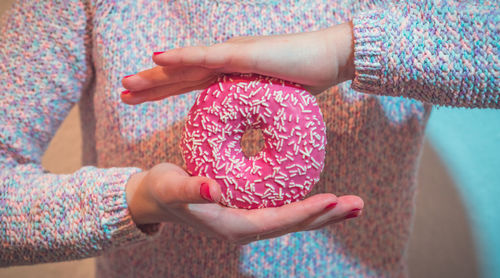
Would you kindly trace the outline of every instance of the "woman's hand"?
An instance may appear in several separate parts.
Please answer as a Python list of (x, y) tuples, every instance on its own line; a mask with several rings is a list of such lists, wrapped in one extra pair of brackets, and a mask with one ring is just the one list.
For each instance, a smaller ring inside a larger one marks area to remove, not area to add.
[(162, 99), (166, 97), (205, 88), (215, 81), (218, 74), (235, 72), (244, 73), (255, 73), (279, 78), (302, 84), (311, 94), (317, 94), (332, 86), (354, 77), (352, 30), (351, 23), (345, 23), (318, 31), (285, 35), (245, 37), (235, 37), (223, 43), (207, 46), (190, 47), (174, 49), (153, 56), (153, 60), (158, 66), (138, 73), (123, 79), (122, 84), (127, 90), (122, 93), (122, 100), (128, 104), (135, 104)]
[(203, 177), (192, 177), (179, 167), (172, 164), (164, 163), (155, 166), (149, 170), (135, 174), (129, 180), (126, 187), (127, 201), (133, 218), (136, 224), (145, 224), (163, 222), (178, 222), (187, 224), (208, 235), (224, 239), (237, 244), (245, 244), (257, 240), (277, 237), (292, 232), (317, 229), (329, 224), (339, 222), (345, 219), (359, 215), (364, 204), (358, 196), (345, 196), (338, 198), (332, 194), (318, 194), (301, 201), (275, 208), (256, 209), (252, 210), (228, 208), (217, 204), (221, 198), (220, 188), (216, 181)]

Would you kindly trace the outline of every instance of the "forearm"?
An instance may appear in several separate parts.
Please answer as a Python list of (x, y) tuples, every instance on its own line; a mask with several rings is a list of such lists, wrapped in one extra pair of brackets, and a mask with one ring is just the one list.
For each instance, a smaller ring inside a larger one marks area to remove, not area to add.
[(0, 188), (0, 236), (2, 247), (0, 251), (0, 266), (51, 262), (83, 258), (100, 255), (104, 250), (144, 240), (149, 237), (137, 229), (128, 210), (125, 194), (125, 184), (130, 175), (138, 170), (134, 168), (121, 168), (99, 169), (92, 167), (85, 167), (75, 173), (67, 175), (44, 174), (37, 165), (24, 164), (10, 169), (5, 169), (0, 172), (1, 183)]

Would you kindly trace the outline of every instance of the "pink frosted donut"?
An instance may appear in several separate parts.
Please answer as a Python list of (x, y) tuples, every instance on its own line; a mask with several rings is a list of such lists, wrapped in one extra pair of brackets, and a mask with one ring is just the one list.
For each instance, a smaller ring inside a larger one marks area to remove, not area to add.
[[(246, 74), (221, 76), (218, 81), (199, 94), (195, 103), (188, 115), (181, 141), (181, 146), (187, 170), (191, 175), (204, 176), (214, 179), (220, 184), (222, 191), (222, 204), (230, 207), (250, 209), (281, 206), (304, 198), (318, 181), (324, 165), (326, 137), (326, 131), (321, 112), (314, 97), (298, 85), (274, 78)], [(243, 134), (249, 129), (261, 129), (266, 144), (261, 151), (252, 157), (246, 157), (240, 145)]]

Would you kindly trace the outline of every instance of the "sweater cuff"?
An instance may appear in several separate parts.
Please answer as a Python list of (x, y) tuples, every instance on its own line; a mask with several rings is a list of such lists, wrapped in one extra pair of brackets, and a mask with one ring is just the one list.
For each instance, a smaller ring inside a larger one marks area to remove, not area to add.
[(153, 240), (160, 232), (162, 225), (161, 223), (155, 224), (145, 225), (138, 227), (134, 222), (130, 213), (126, 199), (125, 185), (132, 174), (142, 171), (140, 168), (109, 168), (108, 178), (103, 185), (104, 189), (101, 209), (102, 213), (102, 227), (109, 247), (119, 247), (147, 240)]
[(382, 41), (383, 31), (382, 26), (384, 23), (383, 13), (376, 10), (358, 14), (353, 17), (354, 53), (355, 75), (351, 87), (355, 90), (366, 93), (379, 94), (382, 90)]

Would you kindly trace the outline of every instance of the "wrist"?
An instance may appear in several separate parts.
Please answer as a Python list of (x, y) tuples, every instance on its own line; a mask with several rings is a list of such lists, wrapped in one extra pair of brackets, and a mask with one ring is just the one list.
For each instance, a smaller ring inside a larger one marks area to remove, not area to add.
[(338, 83), (354, 79), (355, 74), (354, 55), (354, 45), (353, 26), (351, 21), (344, 23), (340, 24), (333, 27), (333, 40), (335, 45), (336, 53), (336, 57), (338, 65)]
[(136, 173), (130, 176), (125, 188), (127, 205), (133, 220), (136, 225), (145, 224), (149, 224), (157, 222), (152, 215), (154, 215), (150, 205), (152, 203), (149, 199), (147, 193), (146, 195), (143, 189), (142, 182), (147, 174), (147, 171)]

